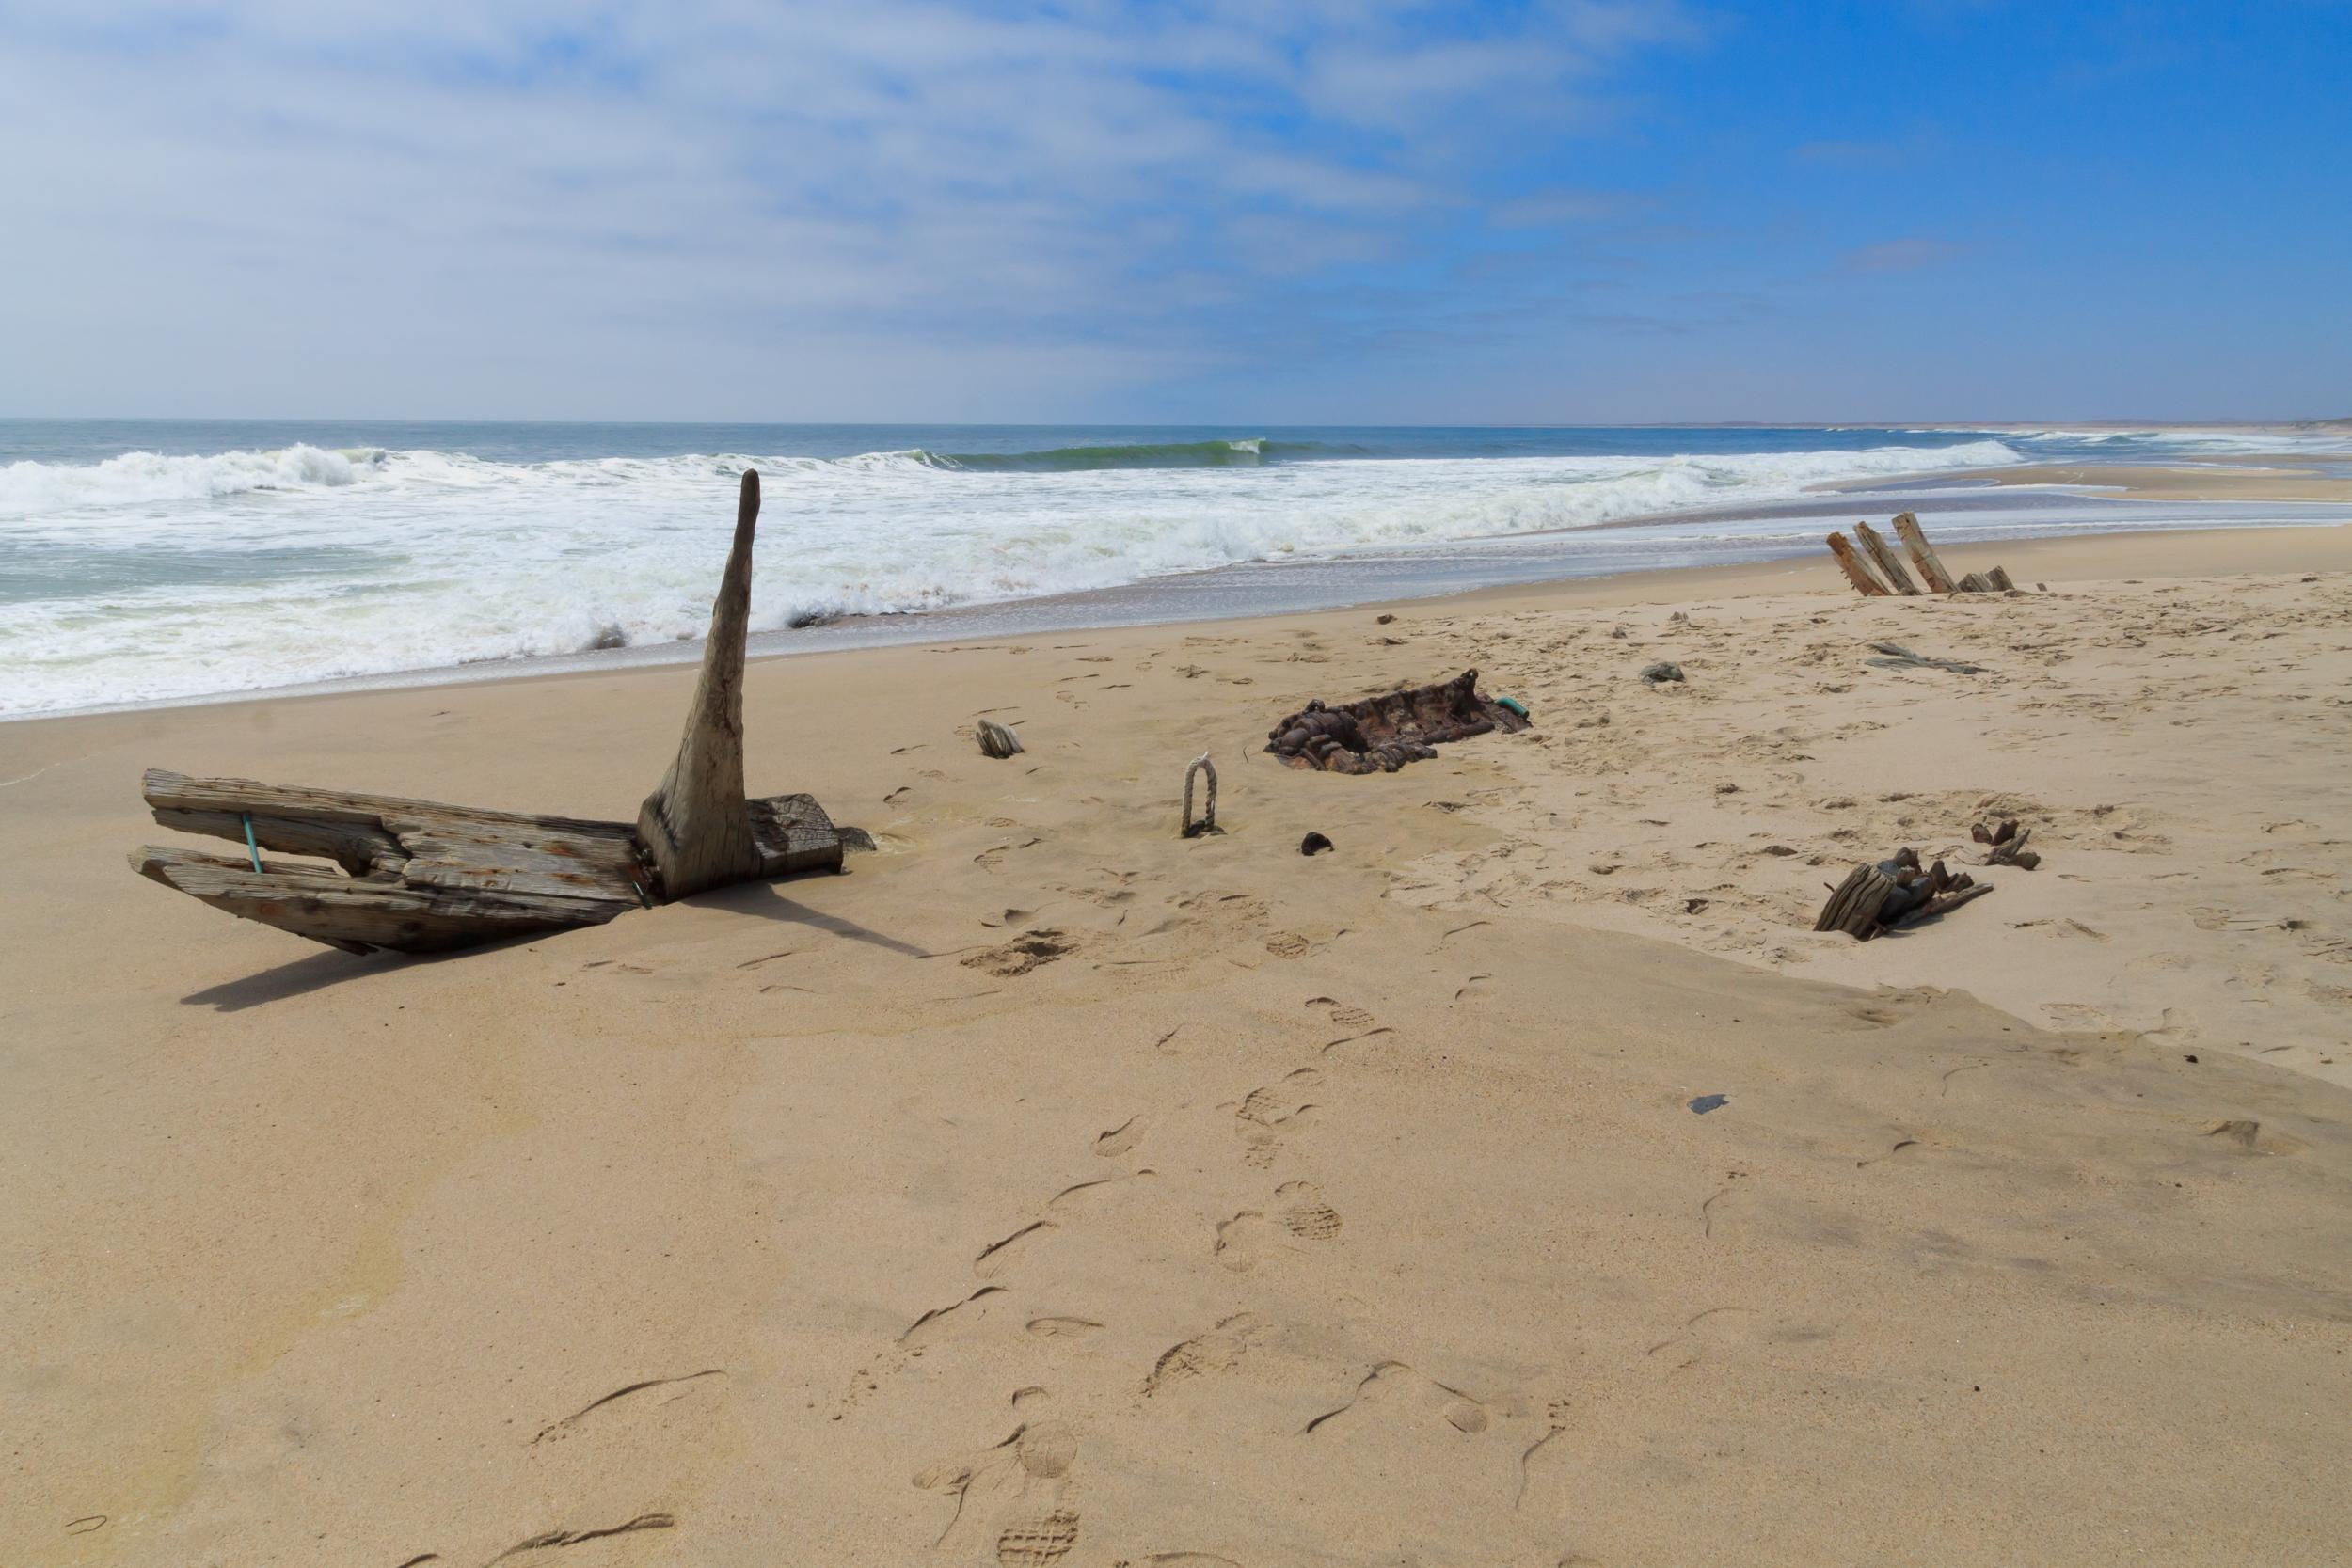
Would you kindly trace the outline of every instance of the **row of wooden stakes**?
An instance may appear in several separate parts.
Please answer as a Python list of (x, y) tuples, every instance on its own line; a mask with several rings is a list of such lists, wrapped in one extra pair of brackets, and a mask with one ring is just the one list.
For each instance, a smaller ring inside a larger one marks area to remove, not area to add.
[[(1826, 543), (1851, 584), (1864, 596), (1919, 595), (1923, 590), (1914, 582), (1902, 561), (1883, 537), (1866, 522), (1856, 523), (1853, 532), (1868, 557), (1867, 561), (1842, 533), (1831, 532)], [(1892, 525), (1931, 592), (1938, 594), (2011, 592), (2016, 586), (2005, 570), (1997, 566), (1985, 573), (1971, 573), (1955, 580), (1944, 567), (1912, 512), (1895, 516)]]

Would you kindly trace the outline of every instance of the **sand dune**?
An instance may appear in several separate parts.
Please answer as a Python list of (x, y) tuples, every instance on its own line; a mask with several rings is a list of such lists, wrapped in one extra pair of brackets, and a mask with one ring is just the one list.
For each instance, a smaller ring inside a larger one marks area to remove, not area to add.
[[(881, 844), (842, 877), (738, 889), (588, 930), (435, 962), (357, 961), (206, 911), (123, 872), (146, 764), (625, 817), (667, 757), (691, 672), (665, 670), (0, 727), (0, 841), (11, 863), (0, 1100), (8, 1419), (0, 1557), (39, 1563), (1232, 1565), (2339, 1561), (2352, 1515), (2333, 1470), (2352, 1435), (2352, 1117), (2345, 1032), (2346, 539), (2317, 530), (2002, 548), (2033, 598), (1861, 603), (1813, 562), (1296, 618), (755, 664), (747, 711), (754, 785), (811, 789)], [(1534, 709), (1534, 731), (1466, 742), (1391, 777), (1306, 775), (1255, 754), (1268, 724), (1304, 701), (1451, 675), (1468, 663)], [(1862, 946), (1808, 930), (1820, 883), (1900, 842), (1962, 853), (1975, 814), (2025, 816), (2047, 860), (1934, 927)], [(1183, 761), (1217, 756), (1223, 836), (1175, 836)], [(1989, 665), (1987, 675), (1869, 670), (1865, 642), (1884, 636)], [(992, 762), (958, 732), (988, 709), (1028, 751)], [(1633, 678), (1655, 657), (1684, 665), (1679, 689)]]

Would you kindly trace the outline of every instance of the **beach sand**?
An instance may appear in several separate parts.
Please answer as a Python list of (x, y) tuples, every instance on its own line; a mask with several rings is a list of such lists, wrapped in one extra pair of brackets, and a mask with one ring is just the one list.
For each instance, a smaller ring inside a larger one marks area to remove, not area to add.
[(2118, 464), (2070, 465), (2039, 463), (1950, 473), (1938, 479), (1985, 482), (2006, 486), (2065, 485), (2110, 491), (2122, 498), (2156, 500), (2344, 502), (2352, 499), (2352, 477), (2344, 472), (2344, 458), (2315, 464), (2296, 453), (2271, 454), (2219, 454), (2201, 456), (2193, 465)]
[[(1345, 1564), (2326, 1563), (2345, 1561), (2352, 1421), (2352, 824), (2341, 774), (2352, 749), (2352, 531), (2160, 534), (1946, 550), (1956, 572), (2001, 563), (2046, 594), (1861, 601), (1820, 560), (1508, 591), (1375, 610), (762, 661), (747, 681), (752, 787), (810, 790), (881, 843), (840, 876), (735, 889), (586, 930), (434, 961), (352, 958), (215, 912), (130, 874), (146, 766), (627, 819), (670, 756), (693, 672), (676, 667), (0, 725), (0, 845), (11, 871), (0, 951), (1, 1561), (46, 1564), (971, 1564), (1009, 1568)], [(1370, 779), (1283, 770), (1257, 750), (1282, 714), (1472, 667), (1537, 722)], [(2045, 860), (1944, 921), (1865, 945), (1809, 930), (1826, 883), (1904, 843), (1970, 863), (1969, 824), (1993, 813), (2026, 820)], [(1221, 837), (1175, 835), (1183, 764), (1205, 749), (1219, 765)], [(1879, 638), (1989, 666), (1978, 676), (1866, 666)], [(979, 712), (1017, 726), (1028, 751), (992, 762), (968, 738)], [(1647, 688), (1635, 672), (1663, 657), (1689, 679)]]

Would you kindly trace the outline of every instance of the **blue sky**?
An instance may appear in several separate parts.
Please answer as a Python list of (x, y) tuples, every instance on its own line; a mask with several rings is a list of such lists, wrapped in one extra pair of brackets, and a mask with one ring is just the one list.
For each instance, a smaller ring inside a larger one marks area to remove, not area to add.
[(0, 414), (46, 415), (1475, 423), (1578, 421), (2329, 417), (2352, 409), (2352, 3), (2106, 5), (1953, 0), (1770, 6), (1645, 0), (1439, 7), (1314, 0), (1028, 7), (871, 1), (818, 6), (710, 0), (603, 6), (466, 0), (0, 1)]

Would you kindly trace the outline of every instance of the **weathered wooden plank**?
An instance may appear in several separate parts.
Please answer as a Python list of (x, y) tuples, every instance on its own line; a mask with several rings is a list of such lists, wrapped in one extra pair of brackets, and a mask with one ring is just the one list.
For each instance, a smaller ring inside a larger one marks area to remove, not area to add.
[(528, 827), (583, 837), (629, 840), (634, 832), (629, 824), (478, 809), (428, 800), (262, 784), (246, 779), (192, 777), (163, 769), (149, 769), (143, 778), (143, 794), (154, 809), (224, 812), (379, 827), (387, 815), (485, 829)]
[(2003, 568), (1996, 566), (1983, 575), (1992, 588), (2005, 593), (2014, 591), (2016, 586), (2013, 581)]
[(1901, 594), (1916, 596), (1920, 591), (1911, 578), (1900, 559), (1881, 535), (1866, 522), (1857, 522), (1854, 532), (1886, 581)]
[(1842, 533), (1833, 532), (1827, 536), (1827, 544), (1852, 586), (1865, 596), (1889, 596), (1889, 588), (1876, 577)]
[[(396, 840), (380, 828), (350, 823), (326, 823), (258, 814), (250, 818), (256, 842), (266, 850), (334, 860), (354, 877), (395, 868), (406, 856)], [(158, 809), (152, 815), (159, 825), (189, 832), (244, 842), (246, 818), (242, 813)]]
[(737, 527), (708, 629), (704, 659), (676, 756), (662, 781), (640, 808), (636, 837), (659, 879), (664, 900), (760, 876), (762, 861), (747, 806), (742, 755), (742, 680), (748, 623), (752, 550), (760, 501), (757, 472), (747, 469), (741, 479)]
[(1914, 513), (1905, 512), (1893, 518), (1893, 526), (1931, 590), (1935, 593), (1947, 594), (1955, 590), (1954, 582), (1927, 539)]
[(1876, 930), (1880, 911), (1896, 891), (1895, 880), (1874, 866), (1857, 865), (1832, 895), (1816, 920), (1815, 931), (1841, 931), (1858, 940), (1867, 940)]
[(612, 900), (465, 889), (420, 888), (400, 882), (353, 879), (326, 867), (268, 862), (258, 875), (246, 861), (151, 846), (133, 853), (130, 863), (143, 875), (234, 914), (352, 952), (386, 947), (410, 952), (444, 951), (510, 936), (601, 924), (636, 905)]
[(566, 886), (593, 886), (605, 895), (635, 901), (651, 879), (630, 842), (526, 831), (480, 832), (426, 825), (409, 817), (387, 816), (386, 825), (416, 863), (440, 863), (492, 873), (509, 873), (545, 878)]
[(844, 850), (840, 833), (814, 797), (805, 793), (751, 800), (748, 806), (762, 865), (760, 876), (769, 878), (816, 870), (839, 870)]
[(1962, 578), (1957, 586), (1957, 591), (1964, 593), (1989, 593), (1994, 591), (1992, 582), (1981, 574), (1970, 573)]

